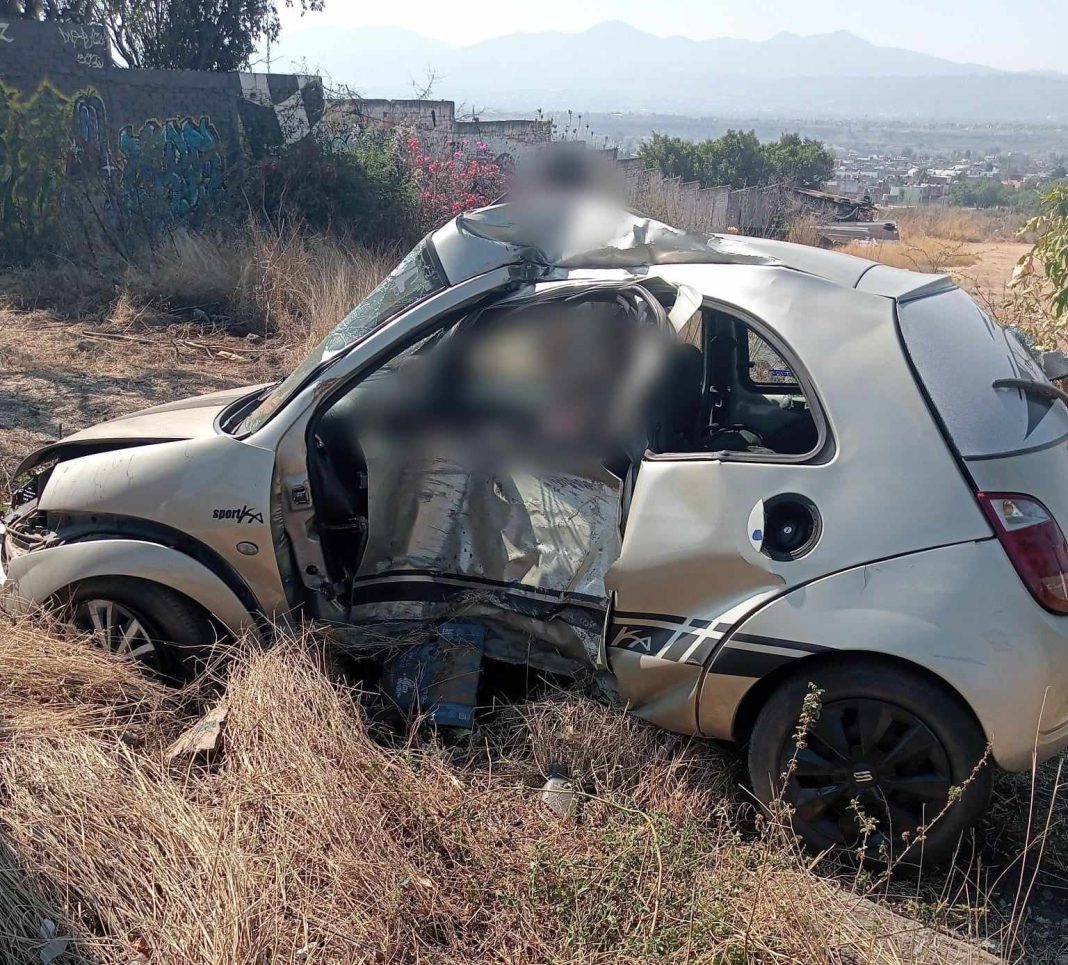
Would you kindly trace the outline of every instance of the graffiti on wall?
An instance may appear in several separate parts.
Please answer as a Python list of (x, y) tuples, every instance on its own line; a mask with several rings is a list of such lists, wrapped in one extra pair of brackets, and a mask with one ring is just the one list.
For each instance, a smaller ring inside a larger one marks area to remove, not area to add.
[(164, 120), (148, 119), (136, 132), (129, 124), (119, 132), (117, 146), (121, 195), (125, 205), (134, 204), (153, 219), (197, 220), (217, 209), (225, 198), (225, 157), (218, 132), (208, 117), (203, 116), (198, 120), (189, 117)]
[(72, 160), (76, 168), (83, 171), (95, 169), (108, 178), (116, 171), (111, 162), (111, 153), (108, 141), (108, 132), (106, 110), (103, 100), (96, 91), (88, 90), (75, 97), (73, 112), (75, 129), (72, 147)]
[(63, 189), (70, 143), (71, 100), (50, 84), (44, 83), (27, 98), (17, 90), (0, 82), (0, 250), (28, 250), (39, 240), (47, 237), (57, 224), (63, 210)]
[(68, 25), (57, 25), (62, 41), (73, 49), (76, 63), (81, 66), (102, 70), (106, 65), (108, 53), (107, 36), (101, 27), (89, 25), (70, 24)]
[(127, 249), (142, 235), (178, 221), (200, 226), (231, 204), (231, 195), (247, 162), (261, 161), (310, 134), (326, 112), (321, 81), (312, 76), (233, 74), (222, 79), (214, 72), (170, 74), (113, 67), (106, 29), (96, 25), (13, 19), (0, 15), (0, 261), (21, 260), (61, 250)]
[(123, 127), (112, 144), (104, 99), (91, 87), (69, 97), (47, 81), (28, 96), (0, 81), (0, 256), (24, 257), (46, 248), (66, 220), (99, 214), (99, 223), (119, 232), (132, 227), (154, 229), (175, 221), (196, 223), (217, 212), (226, 199), (226, 155), (218, 132), (208, 116), (149, 119), (135, 129), (133, 125)]

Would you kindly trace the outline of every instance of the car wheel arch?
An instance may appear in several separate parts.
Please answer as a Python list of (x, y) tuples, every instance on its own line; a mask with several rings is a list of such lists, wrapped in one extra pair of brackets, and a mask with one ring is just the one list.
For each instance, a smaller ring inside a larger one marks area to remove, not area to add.
[(254, 595), (237, 570), (216, 551), (200, 540), (156, 520), (101, 513), (67, 513), (68, 524), (60, 534), (65, 544), (114, 540), (132, 540), (155, 545), (188, 558), (203, 566), (222, 581), (252, 614), (260, 609)]
[(785, 682), (803, 673), (815, 674), (820, 667), (848, 662), (858, 666), (896, 668), (921, 675), (955, 699), (974, 720), (990, 742), (990, 735), (964, 695), (946, 679), (924, 665), (895, 654), (863, 649), (829, 651), (800, 658), (773, 671), (758, 679), (744, 695), (735, 710), (731, 727), (731, 739), (739, 743), (747, 742), (760, 711), (775, 691)]
[(51, 547), (22, 556), (12, 568), (11, 577), (18, 586), (19, 597), (42, 606), (67, 590), (93, 578), (137, 579), (156, 584), (180, 595), (196, 604), (231, 635), (239, 636), (249, 628), (258, 629), (258, 614), (250, 609), (219, 576), (195, 559), (173, 548), (149, 541), (103, 536)]
[[(123, 580), (158, 588), (176, 595), (201, 612), (211, 624), (219, 640), (234, 636), (234, 632), (205, 604), (180, 588), (159, 580), (121, 573), (102, 573), (76, 579), (53, 593), (49, 604), (58, 609), (70, 607), (78, 591), (87, 585), (115, 580)], [(106, 597), (107, 593), (101, 593), (102, 597)]]

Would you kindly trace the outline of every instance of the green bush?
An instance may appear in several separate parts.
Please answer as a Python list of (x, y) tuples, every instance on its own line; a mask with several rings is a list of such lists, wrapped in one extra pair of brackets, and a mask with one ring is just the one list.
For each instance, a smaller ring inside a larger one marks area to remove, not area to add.
[(1037, 274), (1037, 269), (1041, 268), (1052, 289), (1050, 299), (1054, 316), (1059, 319), (1068, 318), (1068, 181), (1053, 186), (1041, 199), (1041, 213), (1026, 225), (1022, 231), (1036, 235), (1038, 239), (1033, 249), (1021, 261), (1017, 273), (1018, 278), (1028, 278)]
[(1003, 184), (997, 178), (982, 178), (960, 182), (952, 187), (951, 196), (953, 204), (980, 209), (1005, 208), (1032, 214), (1038, 208), (1039, 196), (1036, 191), (1026, 188), (1018, 188)]
[(417, 194), (413, 185), (403, 140), (392, 131), (369, 131), (336, 136), (326, 133), (310, 136), (253, 166), (246, 177), (245, 194), (254, 215), (277, 227), (286, 222), (298, 222), (318, 231), (332, 230), (368, 244), (409, 241), (417, 230)]

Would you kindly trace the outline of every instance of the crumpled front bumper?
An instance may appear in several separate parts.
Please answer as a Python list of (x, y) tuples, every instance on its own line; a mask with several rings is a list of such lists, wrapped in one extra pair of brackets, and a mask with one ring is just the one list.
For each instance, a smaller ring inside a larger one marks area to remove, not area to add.
[(20, 617), (30, 615), (37, 611), (46, 603), (48, 599), (37, 599), (25, 591), (19, 578), (30, 562), (30, 551), (15, 552), (7, 524), (0, 521), (0, 608), (9, 615)]

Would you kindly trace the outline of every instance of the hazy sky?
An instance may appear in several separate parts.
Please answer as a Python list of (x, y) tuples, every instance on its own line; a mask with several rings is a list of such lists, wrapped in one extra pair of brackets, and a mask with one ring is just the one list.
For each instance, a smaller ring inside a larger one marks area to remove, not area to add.
[[(577, 32), (604, 20), (619, 19), (657, 35), (685, 34), (700, 39), (725, 36), (761, 40), (782, 31), (809, 34), (845, 29), (876, 43), (907, 48), (960, 61), (970, 61), (1007, 69), (1048, 69), (1068, 71), (1068, 0), (805, 0), (522, 0), (411, 0), (393, 5), (373, 5), (360, 0), (326, 0), (326, 11), (305, 16), (304, 23), (350, 26), (391, 24), (455, 43), (469, 43), (506, 33), (552, 29)], [(283, 11), (283, 24), (290, 33), (300, 29), (302, 18), (294, 11)]]

